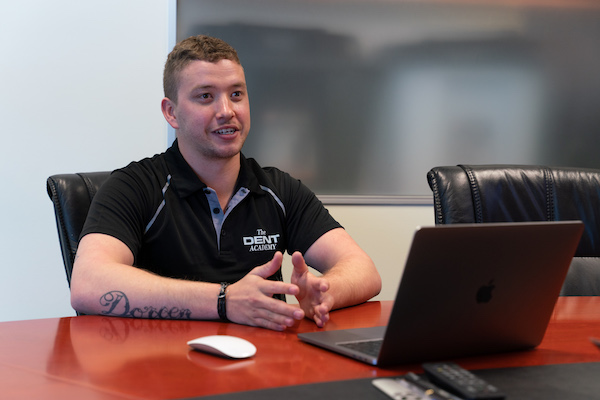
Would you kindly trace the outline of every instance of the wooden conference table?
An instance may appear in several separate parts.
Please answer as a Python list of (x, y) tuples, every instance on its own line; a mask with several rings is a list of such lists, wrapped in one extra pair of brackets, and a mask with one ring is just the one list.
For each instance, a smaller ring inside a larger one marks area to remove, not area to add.
[[(8, 399), (174, 399), (312, 383), (399, 375), (409, 371), (421, 372), (419, 365), (402, 365), (394, 368), (380, 369), (320, 349), (299, 341), (295, 334), (319, 329), (306, 319), (284, 333), (228, 323), (201, 321), (140, 320), (98, 316), (74, 317), (6, 322), (0, 323), (0, 398)], [(600, 350), (589, 341), (590, 336), (600, 337), (600, 297), (560, 297), (543, 342), (534, 350), (459, 359), (458, 363), (468, 369), (494, 368), (589, 362), (600, 362)], [(189, 339), (212, 334), (236, 335), (252, 341), (258, 348), (257, 355), (248, 360), (232, 361), (193, 351), (185, 344)], [(384, 325), (389, 317), (392, 301), (376, 301), (333, 312), (326, 330)]]

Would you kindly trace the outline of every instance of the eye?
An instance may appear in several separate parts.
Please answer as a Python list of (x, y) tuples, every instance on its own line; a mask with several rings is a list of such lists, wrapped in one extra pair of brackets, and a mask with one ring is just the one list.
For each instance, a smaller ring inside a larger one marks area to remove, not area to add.
[(231, 95), (232, 98), (241, 98), (243, 96), (243, 92), (241, 91), (234, 91)]
[(203, 102), (208, 102), (212, 100), (212, 95), (209, 93), (200, 93), (194, 96), (198, 101)]

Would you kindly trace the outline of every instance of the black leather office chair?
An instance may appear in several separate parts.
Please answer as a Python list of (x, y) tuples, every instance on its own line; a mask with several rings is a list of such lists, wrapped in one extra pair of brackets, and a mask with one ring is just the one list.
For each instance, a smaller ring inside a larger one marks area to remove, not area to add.
[(60, 245), (68, 283), (70, 288), (71, 275), (80, 235), (92, 200), (98, 189), (106, 180), (112, 172), (93, 172), (89, 173), (63, 174), (50, 176), (47, 180), (47, 192), (54, 205), (57, 226)]
[(428, 172), (427, 177), (430, 187), (433, 192), (436, 224), (570, 220), (582, 220), (585, 224), (585, 229), (562, 290), (561, 295), (600, 295), (600, 170), (521, 165), (460, 165), (435, 167)]

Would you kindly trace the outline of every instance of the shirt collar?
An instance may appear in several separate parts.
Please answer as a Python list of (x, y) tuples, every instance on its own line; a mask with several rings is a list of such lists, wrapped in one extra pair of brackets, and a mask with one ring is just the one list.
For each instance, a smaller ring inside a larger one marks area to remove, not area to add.
[[(171, 182), (172, 187), (180, 197), (186, 197), (206, 188), (206, 184), (200, 180), (192, 168), (185, 160), (179, 149), (178, 141), (176, 139), (170, 148), (165, 152), (165, 158), (167, 165), (172, 177)], [(265, 193), (260, 186), (258, 179), (254, 173), (250, 161), (241, 153), (240, 165), (241, 165), (234, 193), (241, 187), (247, 187), (251, 192), (260, 193)]]

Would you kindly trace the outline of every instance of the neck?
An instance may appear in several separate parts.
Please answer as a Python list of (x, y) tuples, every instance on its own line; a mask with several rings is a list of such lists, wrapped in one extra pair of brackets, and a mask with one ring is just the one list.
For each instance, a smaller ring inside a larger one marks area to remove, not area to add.
[(182, 149), (180, 149), (183, 156), (186, 161), (191, 167), (202, 182), (216, 191), (223, 210), (226, 206), (233, 194), (240, 170), (241, 156), (239, 153), (231, 158), (212, 158), (208, 159), (201, 157), (191, 157), (185, 153)]

